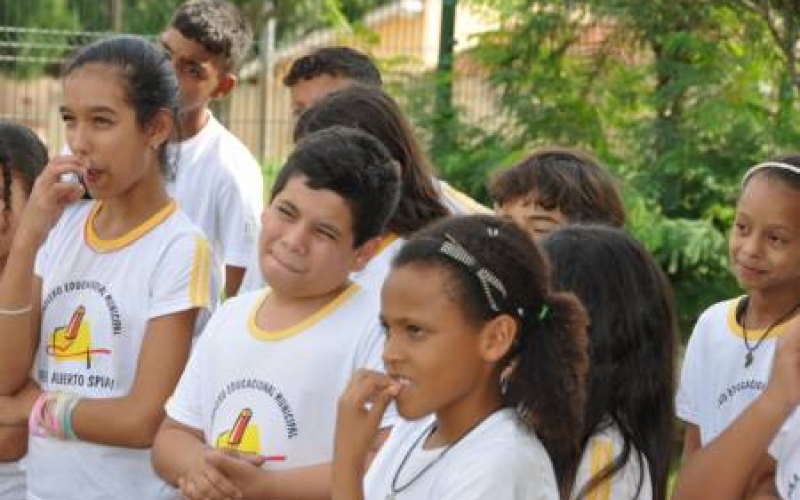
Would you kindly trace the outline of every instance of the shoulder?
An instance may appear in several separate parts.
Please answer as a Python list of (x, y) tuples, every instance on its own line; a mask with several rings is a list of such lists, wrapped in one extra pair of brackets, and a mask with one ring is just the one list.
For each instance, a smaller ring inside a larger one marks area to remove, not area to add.
[(259, 170), (259, 164), (254, 156), (243, 142), (222, 124), (212, 117), (214, 125), (213, 131), (214, 135), (214, 147), (211, 151), (215, 154), (224, 165), (233, 166), (240, 170), (250, 170), (254, 169)]
[(716, 303), (708, 308), (701, 314), (696, 323), (689, 341), (688, 349), (691, 349), (693, 345), (706, 339), (715, 334), (727, 333), (736, 322), (735, 311), (740, 298), (738, 297)]
[(436, 179), (435, 183), (438, 187), (440, 194), (441, 200), (450, 211), (455, 215), (474, 214), (492, 214), (491, 210), (470, 197), (466, 194), (456, 189), (441, 179)]
[(735, 310), (742, 297), (733, 298), (718, 302), (707, 308), (700, 316), (697, 323), (698, 327), (713, 325), (726, 324), (733, 313), (735, 315)]
[(69, 240), (75, 238), (77, 234), (82, 233), (85, 227), (87, 219), (95, 205), (94, 200), (80, 200), (67, 206), (55, 226), (50, 230), (45, 246), (50, 247), (64, 240)]
[[(591, 436), (584, 449), (573, 490), (574, 494), (578, 492), (595, 476), (615, 461), (621, 455), (624, 445), (624, 441), (621, 434), (615, 425), (608, 425)], [(652, 498), (652, 485), (647, 462), (645, 458), (636, 448), (632, 448), (627, 460), (613, 477), (597, 487), (611, 493), (611, 498), (647, 499)]]
[(550, 478), (553, 474), (552, 463), (543, 445), (534, 433), (526, 429), (512, 409), (503, 409), (490, 416), (475, 431), (475, 435), (471, 437), (460, 450), (453, 450), (459, 452), (458, 469), (475, 469), (475, 473), (494, 475), (527, 471), (528, 474)]
[[(233, 334), (220, 326), (225, 325), (235, 322), (240, 325), (249, 323), (266, 294), (266, 290), (261, 289), (241, 294), (227, 299), (219, 306), (210, 319), (203, 336), (216, 330), (225, 330), (224, 334), (226, 338), (231, 338)], [(236, 331), (245, 331), (246, 329), (237, 328)]]

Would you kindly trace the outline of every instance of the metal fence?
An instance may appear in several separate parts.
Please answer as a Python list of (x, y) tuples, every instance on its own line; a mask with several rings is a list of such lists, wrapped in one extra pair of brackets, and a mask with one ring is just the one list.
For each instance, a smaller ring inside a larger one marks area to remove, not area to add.
[[(441, 5), (439, 0), (402, 1), (392, 2), (369, 13), (360, 23), (365, 29), (358, 34), (332, 30), (324, 30), (275, 46), (273, 25), (268, 24), (258, 35), (252, 57), (241, 70), (239, 83), (230, 96), (212, 105), (215, 115), (224, 123), (265, 163), (273, 164), (284, 158), (291, 146), (291, 117), (288, 92), (280, 81), (293, 60), (315, 47), (334, 44), (352, 45), (368, 52), (379, 62), (390, 89), (402, 103), (413, 84), (430, 76), (437, 62)], [(61, 100), (60, 65), (71, 52), (85, 43), (112, 34), (111, 27), (119, 21), (114, 0), (108, 0), (107, 9), (90, 9), (94, 17), (82, 25), (99, 27), (95, 32), (51, 28), (44, 21), (41, 27), (20, 27), (20, 8), (29, 2), (13, 2), (15, 9), (3, 8), (11, 2), (0, 0), (0, 117), (25, 124), (38, 132), (53, 153), (60, 151), (64, 144), (63, 127), (57, 110)], [(480, 73), (467, 62), (455, 66), (461, 68), (455, 81), (454, 97), (477, 121), (496, 116), (493, 93)], [(84, 15), (79, 6), (96, 0), (72, 0), (78, 9), (72, 16)], [(167, 24), (173, 6), (163, 12), (163, 25)], [(153, 38), (153, 33), (138, 33)], [(466, 46), (467, 34), (460, 46)]]

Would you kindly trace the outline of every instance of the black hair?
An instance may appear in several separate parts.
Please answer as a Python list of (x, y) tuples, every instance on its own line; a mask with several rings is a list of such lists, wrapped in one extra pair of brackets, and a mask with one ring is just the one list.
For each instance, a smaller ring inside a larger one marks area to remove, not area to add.
[(499, 205), (536, 195), (538, 203), (546, 210), (558, 209), (566, 216), (570, 223), (580, 222), (587, 223), (603, 223), (618, 227), (624, 226), (626, 217), (625, 208), (613, 176), (594, 159), (584, 152), (565, 148), (547, 148), (535, 152), (530, 156), (511, 168), (497, 173), (489, 184), (489, 192), (494, 202)]
[(181, 5), (173, 15), (170, 25), (188, 39), (196, 42), (203, 46), (208, 52), (223, 59), (225, 66), (225, 71), (234, 71), (238, 69), (247, 55), (253, 40), (253, 35), (249, 24), (243, 15), (233, 4), (220, 0), (192, 0)]
[[(778, 180), (782, 182), (796, 190), (800, 191), (800, 173), (795, 172), (788, 169), (771, 166), (766, 166), (757, 170), (745, 178), (742, 184), (741, 192), (753, 178), (762, 177), (773, 180)], [(769, 160), (769, 162), (783, 163), (800, 169), (800, 155), (796, 154), (777, 156)]]
[(368, 240), (383, 233), (386, 223), (397, 204), (400, 186), (399, 167), (382, 144), (366, 132), (342, 126), (334, 126), (308, 135), (298, 143), (277, 176), (272, 188), (270, 200), (274, 199), (285, 187), (290, 179), (297, 176), (303, 176), (308, 187), (315, 190), (330, 190), (342, 197), (350, 207), (353, 221), (354, 245), (358, 247)]
[[(468, 322), (479, 326), (504, 313), (516, 319), (519, 326), (514, 348), (497, 367), (498, 381), (504, 368), (514, 365), (507, 379), (504, 405), (515, 408), (522, 422), (541, 440), (557, 469), (578, 450), (585, 394), (585, 378), (587, 370), (586, 332), (587, 318), (579, 302), (572, 294), (552, 291), (550, 287), (550, 268), (543, 254), (526, 233), (511, 222), (489, 215), (471, 215), (445, 218), (411, 237), (394, 258), (392, 266), (397, 269), (407, 265), (427, 265), (439, 267), (449, 273), (452, 298)], [(486, 291), (476, 272), (480, 267), (495, 275), (505, 290), (505, 297), (493, 292), (497, 308), (493, 308)], [(447, 241), (455, 241), (478, 262), (470, 268), (441, 250)]]
[(433, 174), (428, 161), (406, 118), (395, 101), (380, 88), (356, 84), (328, 94), (301, 115), (294, 129), (294, 139), (298, 140), (309, 133), (335, 125), (342, 125), (363, 130), (380, 140), (401, 167), (401, 194), (399, 202), (387, 225), (387, 229), (405, 237), (434, 221), (449, 214), (448, 210), (440, 200), (439, 193), (433, 183)]
[(12, 209), (12, 182), (15, 174), (22, 178), (25, 195), (30, 195), (36, 178), (48, 162), (48, 155), (46, 147), (35, 133), (29, 128), (0, 119), (0, 168), (2, 172), (3, 183), (2, 198), (4, 205), (4, 212), (9, 213)]
[[(654, 498), (665, 498), (673, 438), (673, 377), (676, 342), (676, 322), (671, 288), (664, 274), (641, 244), (621, 230), (605, 226), (571, 226), (555, 232), (542, 241), (553, 265), (553, 284), (556, 289), (573, 292), (578, 296), (589, 314), (590, 368), (587, 403), (583, 420), (582, 447), (587, 445), (592, 436), (610, 426), (616, 427), (623, 440), (622, 451), (609, 465), (600, 471), (575, 495), (571, 490), (567, 498), (583, 498), (619, 471), (631, 460), (638, 460), (640, 467), (639, 490), (643, 484), (645, 467), (649, 470)], [(560, 473), (560, 480), (572, 483), (582, 457), (578, 452)]]
[(326, 75), (347, 78), (366, 85), (382, 86), (382, 79), (380, 73), (375, 65), (368, 56), (352, 48), (344, 46), (331, 46), (317, 49), (310, 53), (295, 60), (283, 80), (285, 87), (291, 87), (303, 80), (309, 80), (322, 75)]
[[(110, 38), (99, 40), (80, 48), (76, 54), (65, 63), (62, 74), (65, 79), (75, 71), (89, 64), (103, 64), (116, 68), (127, 100), (135, 112), (137, 123), (142, 130), (148, 126), (160, 111), (164, 110), (168, 111), (172, 120), (173, 134), (178, 126), (177, 115), (179, 107), (179, 88), (170, 60), (165, 51), (141, 37), (129, 35), (118, 35)], [(167, 178), (171, 178), (172, 173), (167, 155), (167, 140), (159, 146), (159, 157), (162, 174)]]

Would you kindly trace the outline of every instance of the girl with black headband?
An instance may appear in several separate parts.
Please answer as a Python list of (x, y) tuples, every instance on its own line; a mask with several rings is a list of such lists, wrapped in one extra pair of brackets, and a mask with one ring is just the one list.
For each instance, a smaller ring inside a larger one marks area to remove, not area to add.
[[(340, 400), (334, 458), (334, 500), (381, 499), (486, 499), (558, 499), (560, 494), (554, 469), (577, 449), (587, 366), (585, 313), (573, 295), (551, 291), (548, 264), (534, 243), (515, 224), (490, 216), (471, 216), (440, 221), (412, 237), (396, 256), (382, 292), (381, 321), (387, 333), (383, 357), (387, 374), (361, 371), (353, 379)], [(391, 401), (405, 421), (397, 424), (364, 478), (364, 464), (383, 413)]]

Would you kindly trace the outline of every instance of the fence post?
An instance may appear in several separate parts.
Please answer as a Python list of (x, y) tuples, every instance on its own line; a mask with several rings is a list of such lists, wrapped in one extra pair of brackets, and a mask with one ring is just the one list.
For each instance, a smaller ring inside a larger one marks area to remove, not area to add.
[(435, 122), (433, 145), (435, 151), (440, 152), (449, 142), (453, 117), (452, 100), (453, 69), (454, 57), (454, 35), (457, 0), (443, 0), (440, 28), (440, 40), (436, 79)]
[(110, 9), (110, 22), (112, 31), (119, 33), (122, 32), (123, 6), (122, 0), (111, 0)]
[(263, 162), (271, 145), (269, 139), (271, 131), (269, 129), (269, 119), (272, 109), (273, 96), (271, 95), (273, 74), (273, 62), (276, 45), (276, 21), (275, 17), (271, 16), (262, 30), (260, 44), (262, 58), (261, 63), (262, 71), (261, 78), (261, 91), (259, 92), (261, 103), (259, 107), (259, 118), (260, 134), (259, 138), (260, 160)]

